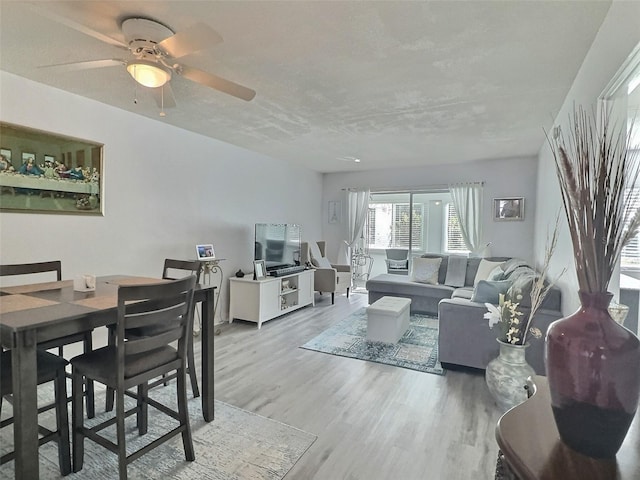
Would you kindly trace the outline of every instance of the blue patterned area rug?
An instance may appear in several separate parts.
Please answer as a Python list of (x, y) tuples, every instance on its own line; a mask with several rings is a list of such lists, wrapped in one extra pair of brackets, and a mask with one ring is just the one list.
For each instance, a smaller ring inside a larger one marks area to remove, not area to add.
[(410, 315), (410, 327), (397, 344), (391, 344), (366, 340), (367, 326), (367, 319), (366, 308), (362, 308), (345, 319), (325, 331), (305, 344), (301, 348), (342, 356), (375, 362), (440, 375), (445, 373), (438, 359), (438, 319), (427, 315), (414, 314)]
[[(189, 409), (196, 460), (192, 462), (185, 461), (181, 435), (177, 436), (131, 463), (128, 468), (128, 480), (185, 480), (190, 479), (223, 480), (281, 480), (316, 440), (316, 435), (216, 400), (214, 408), (215, 419), (209, 423), (203, 421), (200, 398), (192, 398), (189, 391)], [(40, 480), (69, 479), (113, 480), (118, 478), (117, 456), (92, 441), (85, 439), (85, 451), (84, 466), (80, 472), (62, 478), (58, 466), (57, 445), (51, 442), (40, 447)], [(135, 416), (127, 417), (127, 448), (129, 452), (159, 437), (178, 424), (153, 408), (149, 408), (149, 432), (143, 436), (138, 436), (135, 426)], [(175, 380), (167, 386), (152, 389), (150, 396), (172, 408), (176, 407), (175, 392)], [(87, 425), (95, 425), (112, 415), (103, 413), (104, 395), (103, 390), (96, 398), (96, 418), (85, 421)], [(0, 430), (0, 454), (11, 450), (13, 443), (11, 426)], [(14, 461), (0, 466), (0, 480), (14, 479)], [(39, 387), (39, 402), (49, 402), (53, 397), (52, 389), (47, 388), (50, 384)], [(41, 423), (51, 428), (55, 426), (55, 418), (52, 410), (40, 416)], [(3, 402), (2, 418), (12, 414), (10, 402)], [(115, 427), (110, 427), (103, 432), (115, 441)], [(127, 408), (132, 408), (133, 402), (127, 398)]]

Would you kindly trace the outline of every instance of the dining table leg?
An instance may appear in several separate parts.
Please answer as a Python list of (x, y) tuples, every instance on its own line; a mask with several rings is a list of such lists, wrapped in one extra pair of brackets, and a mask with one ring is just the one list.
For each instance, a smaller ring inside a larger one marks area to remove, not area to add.
[(209, 422), (214, 419), (214, 336), (215, 332), (214, 319), (215, 296), (214, 295), (215, 289), (211, 288), (206, 290), (204, 301), (202, 303), (202, 324), (201, 347), (202, 373), (202, 408), (205, 421)]
[(15, 479), (31, 480), (39, 477), (37, 394), (36, 340), (34, 331), (16, 332), (15, 345), (12, 349), (12, 374), (14, 429), (15, 471)]

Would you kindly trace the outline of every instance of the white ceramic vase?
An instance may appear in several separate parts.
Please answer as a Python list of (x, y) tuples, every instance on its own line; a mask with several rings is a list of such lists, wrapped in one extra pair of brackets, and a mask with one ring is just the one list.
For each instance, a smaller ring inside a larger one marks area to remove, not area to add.
[(486, 369), (485, 376), (487, 386), (496, 403), (501, 410), (505, 411), (523, 402), (527, 399), (527, 394), (525, 388), (528, 377), (535, 375), (534, 369), (526, 362), (525, 355), (525, 351), (528, 345), (514, 345), (497, 340), (500, 346), (498, 357), (490, 361)]

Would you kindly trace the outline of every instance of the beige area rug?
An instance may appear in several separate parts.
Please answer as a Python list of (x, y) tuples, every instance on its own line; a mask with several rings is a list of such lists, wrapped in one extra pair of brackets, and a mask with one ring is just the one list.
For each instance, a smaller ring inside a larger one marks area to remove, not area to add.
[[(312, 434), (219, 401), (215, 402), (215, 420), (207, 424), (202, 417), (200, 399), (189, 398), (189, 407), (196, 458), (195, 462), (185, 462), (181, 436), (176, 437), (133, 462), (128, 468), (128, 476), (130, 480), (144, 479), (278, 480), (283, 478), (318, 437)], [(102, 480), (118, 478), (116, 455), (85, 438), (85, 454), (83, 470), (62, 478), (58, 466), (56, 443), (48, 443), (40, 448), (40, 479), (83, 479)], [(149, 433), (139, 438), (135, 429), (135, 415), (127, 418), (127, 451), (157, 438), (178, 423), (150, 407), (149, 412)], [(152, 390), (152, 397), (175, 406), (175, 382), (165, 387), (159, 387)], [(13, 427), (5, 427), (0, 433), (0, 449), (3, 454), (13, 448)], [(104, 394), (99, 394), (96, 401), (96, 409), (99, 414), (86, 424), (97, 424), (107, 418), (107, 414), (101, 413), (104, 403)], [(13, 461), (0, 466), (0, 479), (14, 479)], [(3, 418), (11, 414), (11, 407), (6, 400), (3, 404)], [(52, 411), (40, 416), (47, 422), (53, 418)], [(105, 431), (115, 437), (115, 426)]]

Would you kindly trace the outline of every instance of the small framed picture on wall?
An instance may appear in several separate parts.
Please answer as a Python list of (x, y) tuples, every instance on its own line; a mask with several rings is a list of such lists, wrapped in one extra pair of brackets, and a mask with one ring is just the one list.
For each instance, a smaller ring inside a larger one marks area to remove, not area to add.
[(493, 207), (494, 211), (494, 221), (522, 221), (524, 218), (524, 197), (507, 197), (503, 198), (495, 198)]

